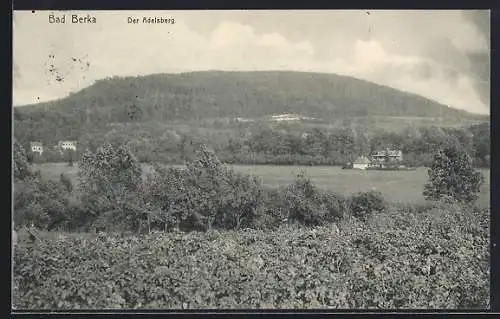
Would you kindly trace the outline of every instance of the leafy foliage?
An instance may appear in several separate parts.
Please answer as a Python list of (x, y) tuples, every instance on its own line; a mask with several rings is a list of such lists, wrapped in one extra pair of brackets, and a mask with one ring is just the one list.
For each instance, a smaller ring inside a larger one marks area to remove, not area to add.
[(29, 183), (17, 184), (14, 189), (14, 216), (15, 224), (20, 226), (33, 223), (37, 227), (43, 229), (53, 229), (59, 227), (64, 227), (71, 221), (71, 214), (69, 210), (70, 204), (69, 195), (64, 185), (58, 181), (47, 181), (40, 179)]
[(177, 228), (205, 230), (213, 228), (237, 229), (252, 226), (262, 203), (262, 190), (260, 181), (255, 178), (237, 173), (223, 165), (212, 151), (203, 145), (198, 150), (196, 159), (187, 163), (186, 169), (163, 168), (155, 165), (155, 175), (150, 175), (150, 189), (148, 195), (166, 218), (166, 224), (174, 224)]
[(34, 171), (28, 160), (27, 155), (23, 148), (19, 143), (15, 142), (13, 155), (14, 177), (14, 222), (17, 227), (28, 224), (32, 224), (43, 229), (52, 229), (66, 225), (71, 218), (68, 214), (68, 208), (69, 202), (68, 198), (69, 192), (68, 185), (63, 182), (53, 181), (47, 181), (42, 179), (39, 172)]
[(361, 192), (353, 195), (350, 200), (350, 211), (352, 215), (364, 221), (370, 216), (374, 213), (378, 213), (383, 212), (386, 208), (386, 204), (382, 194), (376, 191), (370, 191), (368, 192)]
[(320, 195), (322, 205), (326, 211), (327, 216), (326, 217), (327, 222), (337, 222), (346, 217), (349, 212), (349, 204), (348, 199), (343, 196), (333, 193), (325, 192)]
[[(272, 189), (263, 186), (260, 180), (250, 175), (236, 173), (221, 162), (212, 150), (202, 144), (198, 149), (196, 158), (188, 162), (184, 169), (168, 167), (158, 163), (148, 166), (152, 169), (143, 175), (140, 165), (127, 147), (107, 144), (95, 151), (84, 154), (79, 166), (81, 182), (75, 190), (66, 175), (60, 177), (57, 189), (62, 189), (58, 201), (66, 208), (64, 227), (83, 229), (102, 227), (118, 231), (129, 230), (143, 231), (180, 229), (188, 231), (195, 230), (205, 231), (211, 228), (228, 229), (251, 228), (272, 229), (288, 222), (312, 226), (338, 221), (348, 215), (353, 215), (361, 219), (383, 209), (384, 201), (379, 194), (358, 194), (350, 198), (318, 190), (304, 174), (299, 175), (295, 181), (283, 189)], [(47, 221), (38, 223), (39, 227), (52, 223), (41, 204), (47, 201), (34, 201), (35, 195), (41, 189), (38, 182), (17, 183), (15, 188), (17, 216), (36, 216), (40, 211)], [(32, 173), (36, 181), (42, 181), (38, 173)]]
[(73, 150), (69, 149), (71, 150), (66, 150), (64, 153), (65, 158), (67, 159), (68, 165), (69, 167), (73, 167), (74, 166), (74, 162), (77, 158), (77, 153)]
[(490, 137), (491, 135), (490, 130), (490, 126), (487, 124), (480, 125), (475, 125), (471, 126), (470, 131), (472, 135), (473, 153), (473, 158), (475, 161), (475, 165), (489, 167), (490, 159), (490, 144), (491, 146)]
[(306, 176), (304, 170), (297, 175), (294, 182), (283, 190), (283, 195), (278, 200), (282, 201), (281, 209), (287, 212), (286, 219), (290, 222), (295, 222), (307, 226), (318, 226), (333, 222), (337, 222), (343, 218), (348, 212), (347, 201), (343, 196), (320, 191), (313, 184), (311, 180)]
[(71, 180), (68, 176), (63, 173), (61, 173), (60, 176), (60, 181), (64, 186), (65, 187), (67, 192), (70, 193), (73, 191), (73, 184)]
[(13, 147), (13, 172), (14, 182), (29, 181), (36, 176), (32, 169), (31, 163), (29, 162), (27, 153), (24, 148), (19, 142), (15, 141)]
[[(379, 193), (372, 192), (356, 194), (349, 199), (320, 192), (304, 174), (298, 174), (296, 181), (283, 190), (267, 190), (254, 177), (235, 173), (220, 162), (213, 152), (203, 145), (198, 151), (196, 159), (187, 163), (185, 170), (157, 166), (143, 180), (136, 160), (126, 148), (105, 145), (94, 152), (83, 155), (80, 165), (81, 187), (77, 199), (62, 181), (45, 181), (36, 173), (25, 175), (35, 177), (24, 182), (19, 177), (15, 200), (16, 225), (30, 220), (43, 229), (75, 228), (98, 223), (122, 232), (96, 235), (69, 234), (30, 243), (21, 238), (15, 248), (14, 288), (16, 308), (40, 309), (237, 308), (482, 308), (489, 307), (489, 220), (489, 211), (467, 206), (431, 203), (417, 207), (412, 206), (388, 207)], [(126, 235), (124, 231), (143, 227), (145, 221), (148, 227), (148, 234)], [(170, 228), (197, 229), (206, 232), (155, 232)], [(29, 172), (29, 164), (19, 151), (17, 162), (26, 166), (17, 172)], [(291, 221), (312, 227), (299, 228), (282, 225), (286, 217)], [(345, 218), (350, 213), (361, 220)]]
[(124, 223), (130, 227), (139, 227), (137, 218), (133, 218), (133, 214), (141, 212), (142, 199), (138, 196), (142, 180), (142, 169), (135, 157), (126, 146), (115, 147), (108, 143), (101, 147), (94, 153), (90, 151), (83, 154), (79, 162), (79, 190), (82, 196), (82, 201), (86, 203), (87, 209), (94, 217), (98, 222), (119, 225)]
[(124, 237), (111, 234), (105, 236), (69, 235), (63, 238), (45, 237), (43, 241), (31, 245), (23, 241), (16, 248), (14, 274), (14, 280), (19, 289), (16, 309), (155, 309), (249, 308), (260, 309), (266, 308), (381, 309), (438, 309), (469, 308), (484, 309), (489, 307), (489, 212), (459, 206), (431, 205), (417, 213), (404, 210), (391, 210), (372, 216), (367, 224), (348, 219), (339, 224), (313, 228), (281, 227), (274, 231), (245, 230), (180, 233), (153, 233), (146, 235)]
[(326, 211), (321, 207), (320, 194), (309, 178), (306, 177), (304, 172), (300, 172), (297, 176), (295, 181), (285, 189), (285, 193), (284, 198), (285, 202), (285, 206), (288, 212), (288, 218), (291, 222), (295, 221), (308, 226), (316, 226), (326, 222)]
[(425, 184), (423, 193), (426, 198), (432, 200), (453, 200), (461, 202), (471, 202), (476, 200), (480, 191), (480, 186), (484, 181), (484, 177), (480, 172), (476, 172), (472, 164), (472, 160), (470, 156), (458, 146), (447, 146), (435, 154), (434, 160), (428, 172), (429, 176), (429, 181)]

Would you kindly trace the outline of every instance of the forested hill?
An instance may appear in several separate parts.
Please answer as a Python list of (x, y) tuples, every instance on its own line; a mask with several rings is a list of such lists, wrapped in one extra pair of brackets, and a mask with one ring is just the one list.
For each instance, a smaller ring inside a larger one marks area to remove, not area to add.
[(267, 115), (287, 113), (294, 113), (326, 121), (344, 118), (395, 117), (441, 119), (458, 123), (484, 119), (485, 117), (448, 107), (423, 97), (350, 77), (331, 74), (268, 71), (236, 72), (207, 71), (178, 74), (161, 74), (132, 77), (116, 77), (100, 80), (88, 87), (61, 100), (14, 108), (15, 128), (16, 136), (21, 139), (39, 139), (43, 140), (78, 139), (84, 131), (105, 129), (110, 123), (143, 122), (200, 121), (209, 118), (259, 118)]

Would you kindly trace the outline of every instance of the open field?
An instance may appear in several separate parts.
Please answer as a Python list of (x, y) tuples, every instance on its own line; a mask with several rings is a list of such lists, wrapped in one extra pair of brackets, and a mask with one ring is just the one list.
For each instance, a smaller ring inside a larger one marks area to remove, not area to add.
[[(264, 185), (274, 187), (287, 185), (292, 182), (297, 173), (304, 169), (317, 187), (336, 193), (347, 195), (361, 191), (368, 191), (374, 189), (381, 192), (388, 201), (406, 203), (420, 203), (424, 201), (422, 194), (424, 184), (427, 180), (427, 169), (421, 167), (415, 171), (370, 171), (344, 170), (339, 167), (319, 166), (300, 166), (246, 165), (232, 165), (236, 171), (255, 175), (261, 177)], [(64, 162), (56, 164), (42, 164), (34, 166), (48, 179), (58, 179), (61, 173), (67, 174), (76, 184), (78, 167), (69, 167)], [(490, 170), (482, 169), (485, 179), (478, 203), (481, 207), (490, 207)], [(144, 163), (144, 170), (147, 171), (148, 166)]]

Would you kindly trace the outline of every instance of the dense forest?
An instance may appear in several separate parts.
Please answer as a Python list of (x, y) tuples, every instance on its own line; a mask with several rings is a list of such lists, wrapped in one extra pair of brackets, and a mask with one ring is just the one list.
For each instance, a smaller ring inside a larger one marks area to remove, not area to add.
[[(50, 148), (60, 140), (78, 140), (79, 150), (93, 149), (105, 142), (116, 144), (128, 143), (141, 161), (181, 163), (191, 157), (195, 148), (201, 143), (213, 145), (223, 161), (235, 163), (314, 164), (340, 165), (355, 157), (388, 147), (402, 149), (409, 164), (425, 165), (436, 146), (446, 142), (458, 142), (467, 148), (477, 165), (484, 166), (489, 160), (489, 117), (454, 109), (422, 97), (354, 78), (330, 74), (290, 72), (215, 72), (210, 71), (179, 74), (163, 74), (138, 77), (112, 78), (100, 80), (91, 86), (60, 100), (14, 108), (14, 133), (17, 140), (27, 147), (30, 141), (40, 141), (46, 146), (44, 154), (35, 161), (66, 161), (68, 156), (59, 154)], [(269, 121), (271, 115), (286, 113), (299, 114), (310, 118), (296, 123), (283, 124)], [(239, 122), (236, 118), (246, 118), (248, 122)]]

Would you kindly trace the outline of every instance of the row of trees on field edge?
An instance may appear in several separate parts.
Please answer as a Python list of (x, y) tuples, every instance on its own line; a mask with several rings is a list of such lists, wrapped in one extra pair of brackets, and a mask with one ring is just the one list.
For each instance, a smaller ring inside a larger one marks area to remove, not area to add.
[[(286, 125), (274, 127), (254, 125), (252, 126), (220, 130), (192, 129), (185, 131), (155, 127), (146, 123), (137, 123), (113, 127), (108, 133), (85, 133), (78, 138), (79, 153), (87, 149), (94, 151), (105, 142), (117, 146), (126, 144), (137, 157), (140, 162), (180, 164), (195, 158), (197, 149), (204, 143), (214, 149), (222, 162), (236, 164), (324, 165), (342, 165), (353, 160), (360, 155), (368, 155), (387, 148), (403, 150), (404, 164), (410, 166), (431, 166), (433, 154), (445, 145), (458, 144), (471, 156), (475, 167), (490, 167), (490, 137), (489, 122), (465, 128), (424, 127), (395, 132), (390, 132), (356, 128), (338, 128), (334, 129), (318, 128), (305, 130)], [(40, 156), (34, 154), (33, 163), (53, 162), (67, 162), (69, 154), (54, 153), (49, 148)], [(26, 135), (20, 142), (27, 148), (30, 140)], [(75, 154), (77, 159), (81, 154)]]

